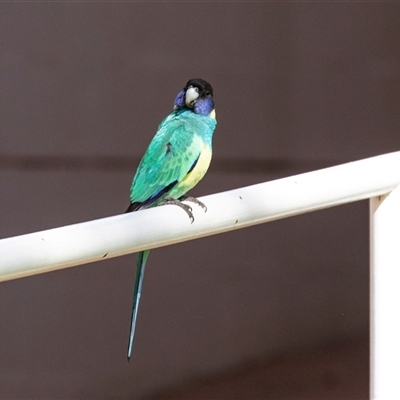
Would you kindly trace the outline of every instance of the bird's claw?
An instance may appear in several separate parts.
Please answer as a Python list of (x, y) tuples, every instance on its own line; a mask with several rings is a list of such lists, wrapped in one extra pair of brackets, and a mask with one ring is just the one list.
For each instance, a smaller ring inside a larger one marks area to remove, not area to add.
[(173, 197), (166, 197), (163, 201), (158, 204), (161, 205), (176, 205), (183, 209), (187, 214), (192, 224), (194, 221), (194, 217), (192, 212), (192, 208), (190, 206), (183, 203), (180, 200), (172, 198)]
[(205, 212), (207, 212), (207, 206), (202, 202), (196, 198), (191, 196), (183, 196), (178, 199), (181, 201), (188, 201), (196, 204), (201, 207), (204, 211)]

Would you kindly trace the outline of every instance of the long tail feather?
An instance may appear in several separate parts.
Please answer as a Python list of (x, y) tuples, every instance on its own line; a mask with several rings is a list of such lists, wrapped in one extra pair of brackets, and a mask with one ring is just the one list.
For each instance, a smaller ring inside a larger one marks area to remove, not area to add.
[(139, 253), (137, 257), (137, 265), (136, 278), (135, 282), (134, 291), (132, 311), (131, 324), (129, 340), (127, 356), (128, 362), (129, 362), (132, 352), (134, 336), (138, 310), (142, 287), (145, 268), (147, 259), (150, 252), (148, 249)]

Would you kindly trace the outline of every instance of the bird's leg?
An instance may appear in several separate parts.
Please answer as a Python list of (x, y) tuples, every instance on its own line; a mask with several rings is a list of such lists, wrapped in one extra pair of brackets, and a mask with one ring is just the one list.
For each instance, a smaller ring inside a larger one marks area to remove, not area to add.
[(183, 209), (186, 212), (190, 219), (192, 224), (194, 222), (194, 218), (191, 207), (181, 202), (180, 200), (172, 198), (173, 197), (166, 197), (158, 204), (161, 205), (176, 205)]
[(201, 207), (204, 211), (205, 212), (207, 212), (207, 206), (202, 202), (196, 198), (191, 196), (182, 196), (178, 199), (181, 201), (187, 201), (192, 202), (196, 204)]

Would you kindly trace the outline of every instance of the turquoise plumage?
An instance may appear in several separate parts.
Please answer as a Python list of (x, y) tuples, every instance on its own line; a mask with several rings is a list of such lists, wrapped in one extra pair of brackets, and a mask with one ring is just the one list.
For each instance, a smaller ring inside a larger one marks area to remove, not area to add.
[[(176, 97), (173, 111), (161, 122), (155, 135), (141, 161), (132, 182), (130, 194), (130, 204), (127, 210), (129, 212), (165, 204), (175, 204), (184, 209), (192, 221), (194, 220), (190, 206), (179, 201), (185, 199), (195, 202), (206, 210), (206, 206), (195, 198), (185, 197), (186, 193), (200, 181), (208, 169), (211, 160), (212, 150), (212, 138), (216, 125), (213, 90), (209, 83), (201, 79), (191, 79)], [(145, 267), (149, 253), (148, 249), (137, 255), (137, 270), (134, 291), (131, 325), (128, 348), (128, 362), (131, 356), (139, 303)]]

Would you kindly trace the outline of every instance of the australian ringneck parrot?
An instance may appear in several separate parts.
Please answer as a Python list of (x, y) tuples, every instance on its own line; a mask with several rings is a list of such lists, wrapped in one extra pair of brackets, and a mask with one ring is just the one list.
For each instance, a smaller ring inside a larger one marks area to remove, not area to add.
[[(206, 210), (205, 205), (196, 199), (184, 196), (191, 189), (203, 178), (210, 164), (212, 152), (212, 138), (216, 125), (213, 91), (212, 85), (201, 79), (191, 79), (176, 97), (173, 110), (160, 124), (156, 133), (140, 162), (132, 183), (130, 193), (130, 204), (126, 212), (130, 212), (165, 204), (176, 204), (185, 210), (192, 222), (194, 220), (191, 207), (179, 201), (186, 199), (196, 203)], [(137, 269), (134, 290), (131, 324), (128, 348), (128, 362), (131, 356), (138, 310), (146, 262), (149, 254), (149, 249), (138, 253), (137, 259)]]

